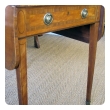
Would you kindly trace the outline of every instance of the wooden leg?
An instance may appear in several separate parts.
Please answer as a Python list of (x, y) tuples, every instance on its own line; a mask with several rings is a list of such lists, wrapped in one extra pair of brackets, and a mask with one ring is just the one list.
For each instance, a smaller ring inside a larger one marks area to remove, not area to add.
[(95, 24), (91, 24), (90, 29), (90, 33), (89, 48), (89, 55), (88, 70), (88, 76), (87, 87), (86, 102), (87, 105), (90, 105), (91, 97), (92, 84), (93, 80), (94, 71), (95, 61), (96, 53), (97, 43), (98, 33), (98, 29), (99, 23), (93, 23)]
[(19, 42), (20, 56), (20, 63), (17, 69), (16, 70), (17, 81), (18, 91), (19, 104), (22, 105), (27, 105), (28, 104), (27, 91), (27, 67), (26, 52), (26, 38), (22, 39), (20, 39)]
[(40, 48), (39, 40), (38, 39), (38, 35), (34, 36), (34, 45), (36, 48)]

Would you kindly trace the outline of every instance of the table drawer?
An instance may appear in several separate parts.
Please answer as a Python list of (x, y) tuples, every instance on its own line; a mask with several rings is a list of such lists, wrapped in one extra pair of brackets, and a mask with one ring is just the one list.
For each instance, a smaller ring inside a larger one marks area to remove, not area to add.
[[(19, 24), (17, 24), (18, 34), (21, 38), (22, 37), (37, 34), (39, 34), (51, 31), (65, 29), (70, 27), (81, 26), (79, 25), (89, 24), (95, 22), (99, 20), (99, 12), (100, 7), (98, 6), (39, 6), (37, 7), (21, 8), (19, 9), (18, 7), (17, 21), (18, 19)], [(46, 24), (44, 20), (47, 13), (51, 14), (51, 16), (49, 15), (53, 19), (50, 24)], [(88, 13), (86, 17), (84, 19), (81, 14), (83, 9), (86, 9)]]

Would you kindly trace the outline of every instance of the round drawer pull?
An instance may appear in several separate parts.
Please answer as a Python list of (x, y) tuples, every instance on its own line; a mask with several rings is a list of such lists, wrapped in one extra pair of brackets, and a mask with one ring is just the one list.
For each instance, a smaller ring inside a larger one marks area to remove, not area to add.
[(45, 24), (48, 25), (52, 23), (53, 19), (53, 17), (51, 13), (47, 13), (44, 15), (44, 19), (43, 19)]
[(86, 18), (88, 14), (88, 10), (87, 9), (83, 9), (81, 12), (81, 14), (82, 18)]

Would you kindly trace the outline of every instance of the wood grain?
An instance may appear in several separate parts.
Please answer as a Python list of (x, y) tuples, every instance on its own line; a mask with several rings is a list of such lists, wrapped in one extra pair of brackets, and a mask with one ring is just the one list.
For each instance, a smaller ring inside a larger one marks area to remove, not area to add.
[(89, 102), (91, 101), (91, 94), (92, 86), (94, 71), (95, 61), (96, 55), (97, 41), (98, 35), (98, 31), (99, 23), (93, 23), (95, 24), (91, 24), (90, 29), (90, 35), (89, 50), (89, 54), (88, 69), (88, 75), (87, 88), (86, 101)]
[(20, 34), (24, 33), (25, 29), (25, 18), (24, 13), (21, 9), (18, 13), (17, 18), (17, 22), (18, 30)]
[(19, 63), (19, 50), (18, 41), (18, 37), (16, 35), (16, 9), (15, 7), (7, 6), (5, 10), (5, 68), (9, 69), (10, 70), (11, 70), (17, 67)]
[[(72, 27), (74, 27), (82, 25), (91, 24), (97, 21), (99, 21), (99, 12), (101, 12), (96, 10), (99, 10), (100, 6), (90, 6), (92, 7), (88, 6), (43, 6), (39, 7), (41, 6), (38, 7), (18, 8), (18, 12), (22, 10), (23, 14), (24, 12), (25, 20), (25, 25), (26, 29), (24, 33), (19, 33), (18, 31), (18, 34), (19, 38), (23, 38), (23, 37), (37, 34), (41, 34), (46, 32), (57, 31), (55, 30), (60, 30)], [(53, 21), (52, 22), (50, 25), (45, 25), (43, 19), (45, 15), (47, 12), (51, 13), (53, 17)], [(88, 12), (88, 14), (87, 18), (83, 19), (81, 16), (81, 11), (85, 8), (87, 8)], [(22, 23), (22, 19), (20, 19), (21, 21)]]
[[(80, 27), (71, 28), (59, 31), (58, 31), (53, 32), (67, 37), (68, 37), (78, 40), (88, 43), (89, 43), (90, 31), (90, 23), (89, 25), (79, 26)], [(102, 37), (104, 33), (104, 20), (105, 16), (104, 12), (105, 14), (104, 8), (102, 5), (100, 9), (100, 13), (99, 28), (98, 30), (99, 32), (97, 41), (100, 40), (101, 36)]]
[[(101, 6), (90, 6), (84, 5), (80, 6), (76, 5), (77, 6), (26, 6), (7, 6), (5, 12), (5, 67), (10, 70), (16, 68), (17, 83), (18, 89), (19, 104), (28, 104), (27, 87), (27, 67), (26, 48), (26, 37), (41, 34), (46, 32), (50, 32), (60, 30), (67, 29), (67, 28), (80, 26), (90, 24), (90, 35), (89, 54), (89, 58), (88, 75), (87, 94), (86, 100), (90, 102), (91, 95), (92, 85), (94, 70), (96, 52), (97, 40), (98, 36), (98, 32), (100, 17), (100, 10)], [(49, 25), (48, 26), (43, 23), (43, 19), (44, 15), (48, 12), (50, 12), (53, 16), (53, 22)], [(88, 12), (88, 14), (87, 18), (83, 19), (82, 20), (81, 13), (82, 9), (85, 9), (83, 8), (87, 8)]]
[(18, 90), (19, 104), (22, 105), (27, 105), (28, 103), (27, 88), (27, 63), (26, 48), (26, 39), (20, 39), (19, 41), (20, 55), (20, 62), (18, 68), (16, 70), (17, 82)]

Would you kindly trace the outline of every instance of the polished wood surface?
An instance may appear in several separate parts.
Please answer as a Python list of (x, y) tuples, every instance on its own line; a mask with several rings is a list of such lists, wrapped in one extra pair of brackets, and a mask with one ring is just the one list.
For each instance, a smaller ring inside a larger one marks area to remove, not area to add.
[[(78, 40), (88, 43), (89, 43), (90, 33), (90, 24), (82, 26), (80, 26), (71, 28), (58, 31), (53, 32), (67, 37), (68, 37)], [(101, 6), (100, 13), (100, 18), (98, 32), (99, 33), (98, 36), (97, 41), (100, 40), (104, 33), (104, 19), (105, 11), (103, 6)]]
[(17, 84), (18, 90), (19, 104), (22, 105), (20, 104), (24, 105), (28, 104), (27, 88), (27, 61), (26, 57), (27, 59), (26, 52), (26, 45), (27, 47), (26, 42), (26, 38), (24, 39), (20, 39), (19, 42), (19, 46), (20, 52), (19, 50), (20, 54), (20, 62), (18, 68), (16, 70)]
[(17, 67), (19, 63), (19, 51), (18, 36), (14, 33), (16, 33), (16, 9), (15, 7), (7, 6), (5, 10), (5, 68), (6, 68), (10, 70), (11, 70)]
[[(100, 19), (100, 12), (101, 6), (92, 6), (83, 5), (77, 6), (79, 5), (71, 6), (37, 6), (33, 5), (35, 6), (7, 6), (6, 8), (5, 21), (5, 34), (6, 32), (5, 39), (5, 64), (6, 69), (13, 70), (11, 69), (16, 69), (17, 82), (18, 88), (19, 104), (28, 104), (27, 84), (27, 68), (26, 41), (26, 37), (33, 36), (35, 36), (36, 41), (37, 39), (36, 35), (37, 36), (44, 33), (49, 32), (66, 29), (68, 28), (86, 25), (90, 23), (90, 37), (89, 56), (89, 60), (88, 65), (89, 63), (88, 72), (87, 101), (90, 102), (91, 93), (93, 77), (95, 61), (96, 49), (98, 34), (99, 25)], [(48, 12), (50, 12), (53, 16), (53, 22), (49, 25), (45, 25), (43, 21), (44, 15)], [(81, 17), (81, 12), (85, 7), (88, 11), (88, 15), (85, 19)]]
[(88, 69), (88, 78), (87, 87), (87, 91), (86, 94), (87, 92), (86, 101), (89, 102), (91, 101), (91, 95), (92, 85), (93, 79), (94, 69), (95, 63), (96, 53), (97, 43), (98, 33), (99, 23), (93, 23), (95, 24), (91, 24), (90, 31), (90, 36), (89, 40), (90, 38), (89, 47), (89, 54)]
[[(37, 34), (41, 34), (47, 32), (53, 31), (60, 30), (76, 26), (80, 26), (81, 25), (93, 23), (97, 21), (99, 21), (99, 16), (100, 10), (99, 12), (100, 6), (40, 6), (42, 7), (38, 6), (40, 7), (32, 7), (22, 8), (18, 8), (18, 23), (19, 21), (18, 28), (17, 32), (19, 37), (19, 38), (23, 38), (23, 37)], [(45, 25), (43, 21), (44, 15), (48, 12), (52, 14), (53, 18), (53, 22), (49, 25)], [(81, 15), (81, 11), (85, 8), (87, 8), (89, 13), (86, 19), (82, 19)]]

